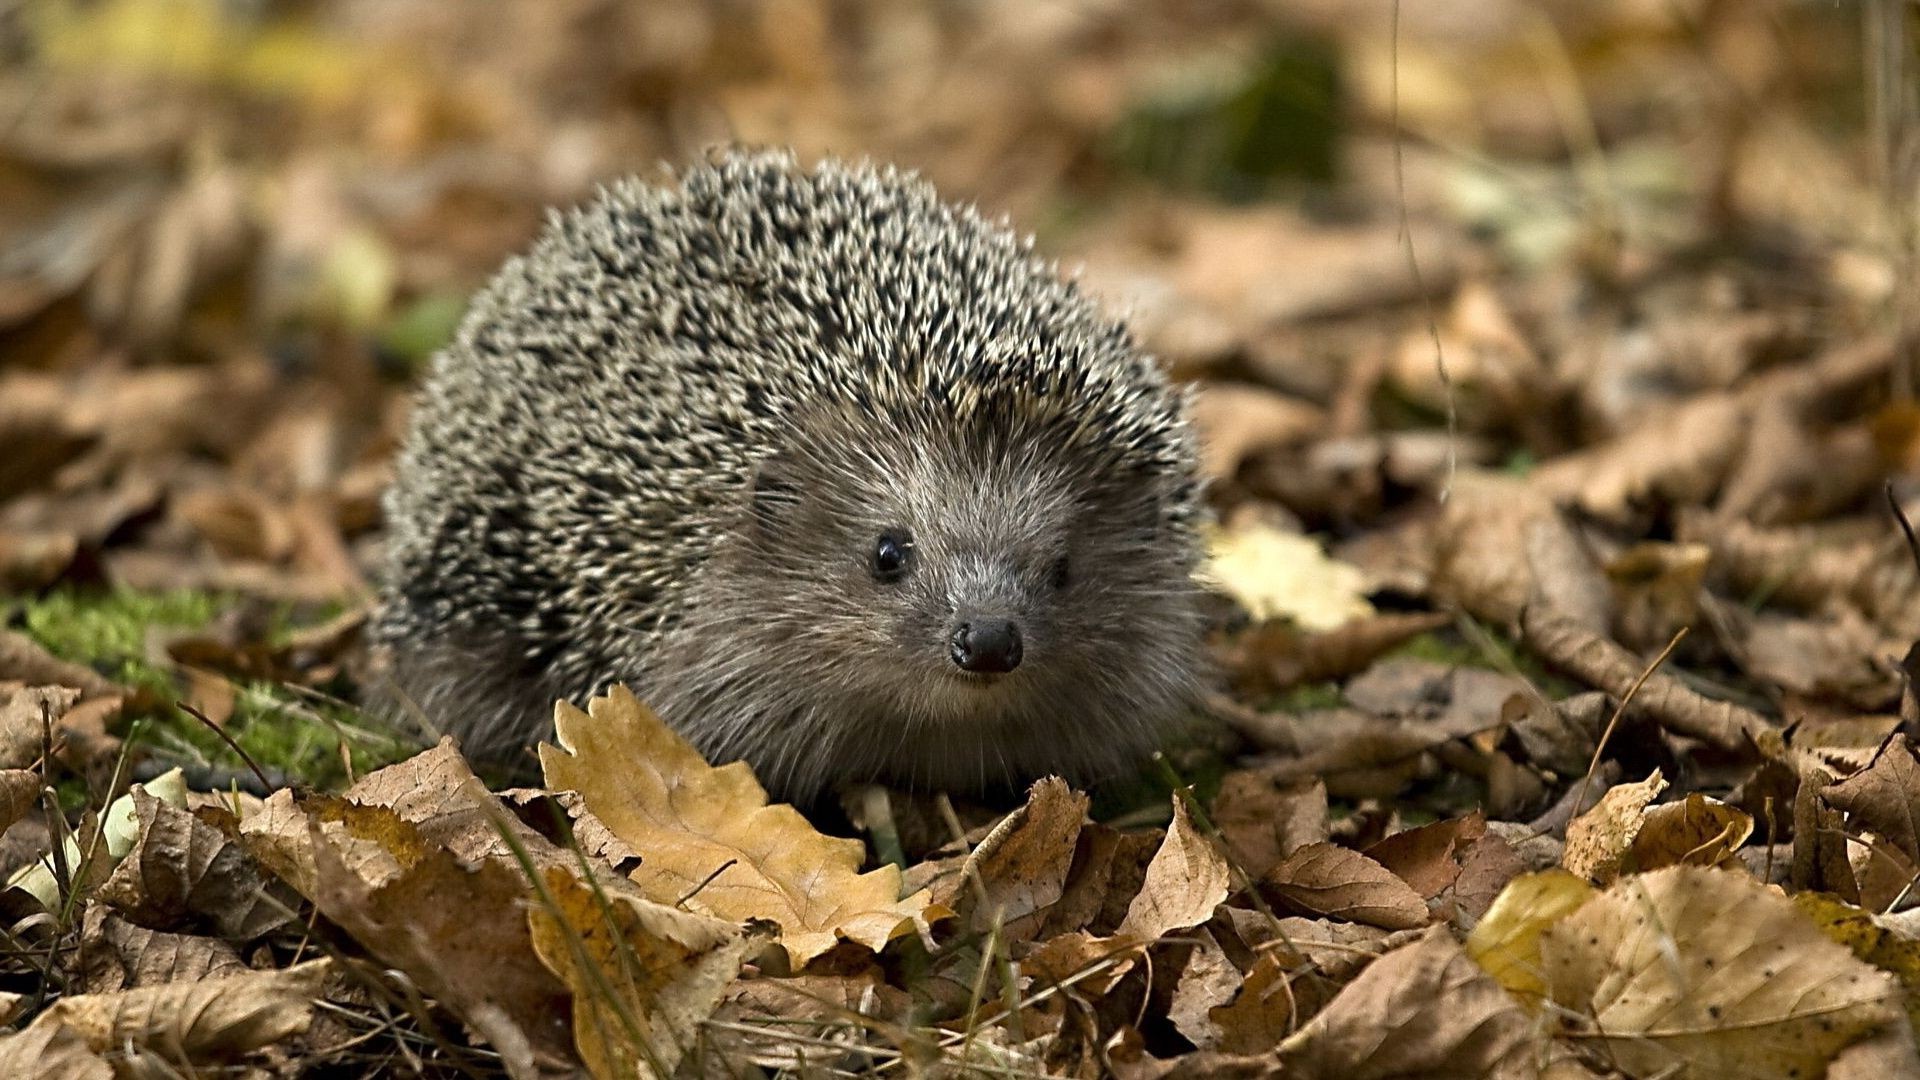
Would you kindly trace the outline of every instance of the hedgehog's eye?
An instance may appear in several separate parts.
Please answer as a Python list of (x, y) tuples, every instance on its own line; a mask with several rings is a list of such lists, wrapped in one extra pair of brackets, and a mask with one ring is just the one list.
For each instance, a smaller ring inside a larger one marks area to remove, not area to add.
[(1071, 571), (1069, 557), (1065, 553), (1056, 559), (1049, 570), (1049, 580), (1054, 589), (1064, 589), (1071, 583)]
[(895, 582), (904, 577), (911, 560), (913, 545), (910, 535), (902, 531), (890, 531), (881, 535), (876, 542), (872, 555), (872, 571), (876, 579), (885, 582)]

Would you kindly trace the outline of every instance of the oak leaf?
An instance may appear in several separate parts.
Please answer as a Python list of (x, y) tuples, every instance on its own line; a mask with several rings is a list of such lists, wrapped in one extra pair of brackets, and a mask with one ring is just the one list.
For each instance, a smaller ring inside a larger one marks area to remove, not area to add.
[(865, 851), (861, 841), (823, 836), (792, 806), (769, 803), (765, 790), (743, 762), (714, 767), (625, 688), (616, 685), (607, 696), (593, 698), (585, 712), (563, 701), (555, 706), (556, 745), (541, 745), (540, 756), (548, 788), (574, 790), (606, 827), (641, 855), (642, 863), (629, 876), (647, 898), (739, 923), (762, 918), (780, 925), (779, 941), (796, 969), (846, 939), (877, 951), (898, 936), (915, 932), (916, 922), (945, 914), (924, 891), (901, 899), (901, 872), (891, 865), (859, 874)]

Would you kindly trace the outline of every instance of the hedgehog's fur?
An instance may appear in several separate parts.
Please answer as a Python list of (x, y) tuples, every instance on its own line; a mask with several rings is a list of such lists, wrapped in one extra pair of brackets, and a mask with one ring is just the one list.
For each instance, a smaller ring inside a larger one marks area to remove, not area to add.
[[(375, 635), (399, 694), (484, 757), (507, 753), (544, 733), (552, 704), (625, 681), (713, 760), (746, 759), (774, 791), (804, 798), (844, 779), (980, 790), (1055, 771), (1086, 780), (1144, 755), (1193, 698), (1201, 626), (1195, 587), (1197, 482), (1184, 402), (1126, 334), (1020, 238), (900, 172), (827, 163), (804, 171), (787, 154), (719, 150), (664, 190), (627, 182), (552, 223), (528, 255), (510, 261), (482, 293), (427, 379), (389, 498), (390, 572)], [(953, 620), (983, 610), (1019, 621), (1026, 660), (994, 680), (963, 674), (947, 656)], [(905, 581), (875, 581), (869, 559), (883, 530), (911, 529), (914, 560)]]

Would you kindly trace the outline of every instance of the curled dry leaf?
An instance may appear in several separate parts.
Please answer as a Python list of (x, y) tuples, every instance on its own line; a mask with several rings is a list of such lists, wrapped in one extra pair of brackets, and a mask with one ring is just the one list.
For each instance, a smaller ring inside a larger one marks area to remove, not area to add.
[(1702, 504), (1718, 487), (1745, 445), (1750, 408), (1730, 394), (1703, 394), (1679, 406), (1666, 415), (1638, 425), (1615, 439), (1557, 459), (1541, 467), (1531, 479), (1535, 487), (1555, 498), (1571, 502), (1596, 517), (1613, 522), (1628, 522), (1640, 508), (1650, 505)]
[(1432, 899), (1451, 887), (1460, 875), (1465, 854), (1487, 831), (1483, 813), (1474, 813), (1394, 833), (1366, 848), (1364, 853), (1404, 881), (1425, 899)]
[(1289, 969), (1289, 962), (1299, 959), (1281, 949), (1260, 953), (1230, 1000), (1210, 1010), (1206, 1019), (1219, 1034), (1216, 1048), (1229, 1053), (1252, 1054), (1271, 1050), (1298, 1028), (1301, 1017), (1312, 1014), (1326, 999), (1303, 999), (1302, 989), (1317, 981), (1304, 977), (1295, 979)]
[(1629, 849), (1645, 824), (1645, 809), (1668, 785), (1657, 768), (1644, 782), (1618, 785), (1608, 790), (1593, 808), (1570, 822), (1561, 863), (1569, 871), (1594, 883), (1605, 884), (1618, 875)]
[(1528, 1077), (1537, 1075), (1532, 1017), (1497, 983), (1471, 961), (1443, 927), (1434, 927), (1417, 941), (1378, 958), (1299, 1031), (1282, 1042), (1281, 1053), (1289, 1077), (1369, 1080), (1411, 1076)]
[(1387, 653), (1414, 638), (1453, 622), (1446, 612), (1378, 614), (1352, 619), (1333, 629), (1316, 633), (1305, 633), (1285, 620), (1266, 621), (1250, 628), (1226, 646), (1222, 664), (1232, 672), (1241, 694), (1252, 697), (1302, 684), (1342, 678), (1362, 670)]
[(1530, 611), (1520, 620), (1525, 641), (1556, 668), (1620, 700), (1639, 682), (1632, 707), (1656, 718), (1669, 732), (1704, 741), (1715, 748), (1736, 753), (1751, 753), (1756, 746), (1762, 753), (1773, 754), (1782, 745), (1779, 731), (1758, 714), (1734, 703), (1707, 698), (1670, 675), (1657, 671), (1647, 673), (1647, 664), (1607, 637), (1568, 620), (1536, 617)]
[(926, 891), (901, 899), (899, 870), (891, 865), (860, 875), (864, 844), (821, 835), (792, 806), (768, 804), (766, 792), (742, 762), (714, 768), (622, 686), (605, 696), (593, 698), (586, 713), (564, 702), (556, 706), (556, 746), (541, 745), (540, 756), (548, 787), (578, 791), (588, 809), (643, 858), (630, 877), (648, 898), (738, 922), (764, 918), (781, 925), (780, 941), (797, 969), (843, 939), (877, 951), (894, 938), (914, 931), (917, 922), (946, 914), (930, 906)]
[(73, 1032), (96, 1052), (132, 1049), (145, 1050), (190, 1073), (257, 1051), (305, 1030), (331, 961), (323, 959), (275, 970), (251, 972), (196, 982), (171, 983), (103, 994), (81, 995), (60, 999), (34, 1020), (33, 1027), (59, 1027)]
[(1328, 807), (1326, 787), (1318, 778), (1279, 786), (1255, 770), (1234, 770), (1225, 776), (1210, 815), (1240, 868), (1252, 878), (1260, 878), (1280, 860), (1298, 848), (1328, 839)]
[(1920, 802), (1920, 765), (1916, 764), (1914, 750), (1904, 734), (1896, 734), (1880, 746), (1867, 767), (1820, 792), (1820, 802), (1845, 813), (1849, 834), (1858, 837), (1865, 846), (1854, 851), (1853, 875), (1858, 885), (1860, 904), (1880, 911), (1912, 893), (1920, 876)]
[(190, 919), (203, 920), (224, 938), (248, 941), (286, 922), (293, 916), (292, 890), (266, 877), (241, 843), (190, 812), (166, 803), (136, 786), (132, 793), (138, 824), (138, 839), (99, 890), (98, 896), (144, 926), (169, 927)]
[(1733, 859), (1736, 852), (1753, 833), (1755, 822), (1747, 813), (1696, 792), (1681, 801), (1653, 807), (1646, 811), (1641, 829), (1630, 845), (1627, 861), (1634, 870), (1643, 872), (1675, 865), (1718, 866)]
[(1820, 795), (1828, 805), (1847, 814), (1849, 824), (1871, 831), (1914, 861), (1920, 861), (1920, 761), (1905, 734), (1897, 733), (1881, 747), (1867, 768), (1824, 790)]
[(1826, 937), (1785, 898), (1740, 874), (1689, 867), (1676, 867), (1627, 878), (1545, 931), (1540, 940), (1542, 970), (1563, 1034), (1585, 1044), (1632, 1075), (1672, 1074), (1751, 1077), (1760, 1080), (1817, 1076), (1842, 1048), (1891, 1024), (1905, 1022), (1898, 983)]
[(741, 968), (742, 960), (771, 935), (771, 924), (760, 924), (744, 934), (730, 924), (649, 901), (628, 890), (602, 892), (560, 867), (547, 868), (541, 902), (527, 911), (532, 943), (541, 961), (567, 984), (573, 995), (573, 1042), (590, 1073), (599, 1080), (637, 1076), (669, 1077)]
[(998, 924), (1004, 937), (1017, 941), (1031, 936), (1047, 909), (1063, 895), (1089, 802), (1088, 796), (1072, 790), (1063, 780), (1051, 776), (1032, 785), (1027, 803), (997, 825), (965, 859), (957, 874), (942, 880), (932, 892), (933, 901), (959, 912), (976, 931)]
[(4, 831), (27, 814), (39, 801), (42, 782), (39, 774), (26, 769), (5, 768), (0, 770), (0, 833)]

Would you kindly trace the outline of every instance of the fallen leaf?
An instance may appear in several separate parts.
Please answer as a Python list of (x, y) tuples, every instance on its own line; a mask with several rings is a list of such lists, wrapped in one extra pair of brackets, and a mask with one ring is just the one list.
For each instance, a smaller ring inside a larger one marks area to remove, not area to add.
[(1327, 916), (1394, 930), (1422, 927), (1429, 921), (1429, 910), (1423, 898), (1401, 879), (1366, 855), (1323, 841), (1295, 851), (1260, 879), (1259, 888), (1272, 902), (1310, 915)]
[(1210, 815), (1241, 870), (1257, 880), (1288, 854), (1309, 844), (1324, 841), (1328, 836), (1328, 809), (1326, 788), (1318, 778), (1280, 786), (1254, 770), (1234, 770), (1224, 777)]
[(1668, 786), (1657, 768), (1644, 782), (1618, 785), (1608, 790), (1593, 808), (1569, 823), (1562, 864), (1568, 871), (1597, 884), (1605, 884), (1618, 875), (1628, 852), (1646, 821), (1645, 808)]
[(742, 960), (772, 934), (766, 923), (745, 933), (716, 919), (686, 913), (626, 892), (605, 893), (556, 866), (547, 870), (541, 902), (528, 911), (532, 945), (543, 963), (572, 990), (574, 1043), (590, 1072), (601, 1080), (639, 1075), (669, 1077), (741, 968)]
[(1740, 874), (1689, 867), (1675, 867), (1624, 879), (1544, 932), (1540, 941), (1542, 968), (1560, 1026), (1568, 1037), (1593, 1046), (1635, 1076), (1695, 1069), (1701, 1076), (1739, 1076), (1763, 1080), (1817, 1076), (1844, 1046), (1901, 1019), (1899, 984), (1827, 938), (1790, 901)]
[(1627, 858), (1635, 870), (1643, 872), (1680, 864), (1713, 867), (1729, 861), (1752, 834), (1755, 823), (1749, 814), (1696, 792), (1681, 801), (1652, 807), (1645, 812), (1640, 832), (1632, 840)]
[(1350, 620), (1372, 615), (1372, 606), (1365, 600), (1365, 576), (1355, 567), (1327, 557), (1317, 540), (1249, 521), (1233, 529), (1215, 532), (1210, 542), (1211, 556), (1202, 577), (1232, 597), (1257, 620), (1285, 618), (1310, 631), (1332, 631)]
[(1533, 1019), (1503, 988), (1469, 960), (1444, 927), (1433, 927), (1416, 942), (1376, 959), (1316, 1016), (1280, 1046), (1288, 1077), (1370, 1080), (1412, 1076), (1535, 1077)]
[(1131, 903), (1117, 933), (1149, 943), (1174, 930), (1187, 929), (1207, 921), (1228, 895), (1230, 878), (1228, 863), (1210, 839), (1195, 830), (1184, 798), (1177, 792), (1173, 797), (1173, 818), (1162, 844), (1148, 865), (1142, 887)]
[(115, 1069), (91, 1048), (85, 1038), (69, 1028), (54, 1024), (33, 1024), (23, 1031), (0, 1035), (0, 1074), (19, 1077), (33, 1077), (37, 1080), (115, 1080)]
[(622, 686), (592, 700), (586, 713), (564, 702), (556, 706), (556, 746), (542, 745), (540, 756), (548, 788), (577, 790), (588, 809), (643, 858), (631, 878), (648, 898), (738, 922), (763, 918), (781, 925), (780, 941), (796, 969), (844, 939), (877, 951), (894, 938), (914, 931), (917, 920), (937, 917), (925, 892), (901, 899), (899, 870), (891, 865), (860, 875), (865, 846), (858, 841), (822, 836), (791, 806), (768, 804), (765, 791), (743, 762), (714, 768)]
[(1029, 938), (1046, 910), (1063, 895), (1089, 802), (1087, 795), (1071, 790), (1063, 780), (1049, 777), (1033, 784), (1026, 804), (998, 824), (965, 859), (957, 875), (931, 892), (932, 901), (956, 911), (976, 930), (985, 931), (996, 923), (1009, 941)]
[(82, 927), (82, 975), (80, 992), (93, 994), (174, 983), (187, 983), (246, 973), (248, 969), (233, 945), (215, 938), (160, 932), (135, 925), (102, 905), (89, 906)]
[(170, 983), (101, 994), (79, 995), (60, 999), (35, 1019), (33, 1027), (59, 1027), (73, 1032), (97, 1053), (134, 1048), (150, 1052), (189, 1072), (266, 1048), (306, 1029), (331, 960), (320, 959), (281, 969), (251, 972), (193, 982)]
[(98, 890), (97, 898), (116, 907), (138, 924), (156, 928), (172, 928), (189, 919), (200, 919), (226, 939), (249, 941), (287, 922), (294, 914), (292, 890), (266, 877), (242, 845), (188, 811), (161, 801), (137, 786), (132, 793), (138, 821), (138, 840)]
[(1404, 881), (1425, 899), (1432, 899), (1451, 887), (1462, 871), (1461, 855), (1486, 833), (1485, 815), (1477, 813), (1433, 823), (1393, 834), (1367, 847), (1364, 853)]
[(1598, 894), (1591, 885), (1565, 870), (1556, 868), (1515, 877), (1494, 901), (1464, 943), (1467, 954), (1498, 983), (1523, 1000), (1537, 1003), (1546, 993), (1540, 958), (1540, 935)]
[(1326, 411), (1314, 405), (1257, 386), (1209, 383), (1196, 394), (1192, 407), (1192, 418), (1202, 442), (1202, 474), (1212, 478), (1230, 478), (1244, 458), (1263, 449), (1301, 442), (1316, 436), (1326, 426)]

